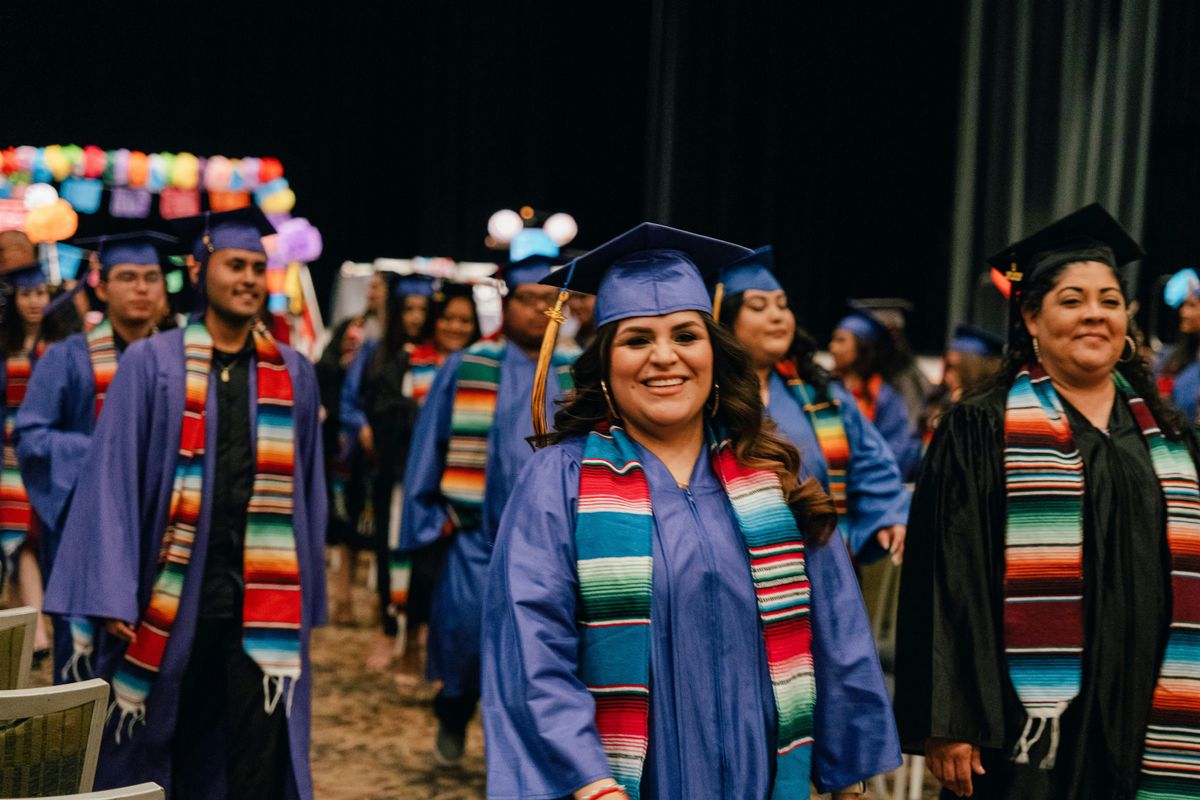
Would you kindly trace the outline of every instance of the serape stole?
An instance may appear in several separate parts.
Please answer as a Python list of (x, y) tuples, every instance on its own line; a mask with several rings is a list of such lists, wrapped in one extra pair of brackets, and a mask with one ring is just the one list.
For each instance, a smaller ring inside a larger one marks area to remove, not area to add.
[[(85, 334), (90, 362), (92, 367), (95, 394), (94, 417), (98, 418), (103, 407), (104, 399), (118, 367), (118, 352), (110, 319), (106, 317), (97, 325)], [(62, 668), (61, 675), (64, 681), (80, 681), (93, 674), (90, 658), (94, 650), (95, 632), (91, 620), (85, 617), (69, 617), (67, 621), (70, 629), (73, 653)]]
[[(621, 427), (594, 430), (588, 437), (583, 454), (575, 535), (580, 597), (578, 613), (582, 639), (581, 678), (595, 700), (597, 728), (614, 778), (637, 800), (649, 736), (653, 513), (648, 482), (634, 446)], [(771, 797), (775, 800), (808, 796), (816, 688), (811, 649), (810, 596), (803, 541), (774, 472), (746, 468), (738, 464), (727, 439), (718, 443), (710, 437), (713, 466), (725, 489), (747, 549), (777, 713), (776, 777)]]
[[(399, 548), (399, 520), (402, 497), (394, 490), (392, 507), (388, 516), (389, 526), (387, 532), (389, 549), (389, 587), (390, 599), (388, 612), (399, 618), (406, 608), (411, 580), (411, 556)], [(446, 359), (430, 342), (410, 348), (407, 377), (405, 384), (406, 393), (421, 406), (424, 402), (438, 369)]]
[[(459, 530), (474, 530), (480, 527), (486, 486), (485, 470), (488, 452), (488, 437), (494, 420), (497, 396), (501, 379), (501, 369), (506, 343), (502, 338), (478, 341), (467, 349), (457, 369), (456, 392), (452, 411), (450, 437), (440, 489), (450, 511), (455, 528)], [(570, 371), (573, 356), (556, 351), (552, 364), (563, 392), (568, 393), (573, 387)]]
[[(1080, 690), (1084, 642), (1082, 578), (1084, 471), (1060, 400), (1043, 368), (1036, 366), (1021, 371), (1008, 395), (1005, 426), (1005, 457), (1008, 510), (1006, 542), (1005, 617), (1006, 654), (1013, 683), (1029, 717), (1013, 757), (1019, 763), (1029, 763), (1029, 752), (1048, 726), (1051, 733), (1049, 752), (1039, 766), (1049, 770), (1055, 765), (1061, 715)], [(1166, 439), (1148, 407), (1120, 373), (1112, 375), (1143, 435), (1165, 499), (1167, 544), (1171, 555), (1172, 613), (1166, 650), (1156, 686), (1144, 746), (1138, 799), (1200, 798), (1200, 670), (1197, 666), (1200, 623), (1200, 483), (1187, 445)]]
[[(301, 586), (293, 526), (294, 456), (293, 389), (281, 351), (261, 323), (253, 331), (256, 356), (256, 460), (244, 542), (243, 649), (264, 672), (265, 710), (273, 714), (286, 690), (288, 712), (293, 688), (300, 675)], [(192, 322), (184, 331), (186, 402), (166, 533), (160, 551), (160, 570), (134, 640), (112, 682), (120, 717), (116, 728), (117, 742), (127, 721), (130, 734), (135, 723), (145, 719), (145, 703), (170, 640), (202, 510), (208, 384), (212, 355), (212, 338), (202, 322)]]
[(13, 575), (16, 568), (16, 554), (28, 536), (34, 523), (33, 513), (19, 468), (14, 431), (17, 412), (25, 397), (32, 370), (32, 359), (23, 353), (6, 357), (6, 367), (3, 460), (0, 470), (0, 549), (3, 555), (5, 575)]
[(839, 518), (844, 518), (847, 512), (847, 479), (850, 462), (850, 447), (840, 412), (840, 402), (830, 394), (825, 399), (818, 398), (815, 390), (800, 378), (795, 364), (790, 360), (782, 360), (776, 366), (777, 372), (784, 380), (793, 398), (806, 413), (812, 426), (827, 467), (828, 481), (828, 492), (834, 503)]

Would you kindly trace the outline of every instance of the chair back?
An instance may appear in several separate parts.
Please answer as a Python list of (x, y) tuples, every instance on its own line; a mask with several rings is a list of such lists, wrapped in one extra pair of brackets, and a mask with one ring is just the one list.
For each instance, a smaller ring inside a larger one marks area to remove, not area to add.
[(19, 607), (19, 608), (0, 610), (0, 690), (20, 689), (26, 685), (31, 667), (37, 611), (31, 607)]
[(109, 699), (109, 685), (103, 680), (94, 679), (60, 686), (0, 691), (0, 796), (13, 798), (52, 797), (89, 792), (92, 788)]
[(150, 782), (127, 787), (77, 794), (61, 795), (45, 800), (165, 800), (165, 790), (156, 783)]

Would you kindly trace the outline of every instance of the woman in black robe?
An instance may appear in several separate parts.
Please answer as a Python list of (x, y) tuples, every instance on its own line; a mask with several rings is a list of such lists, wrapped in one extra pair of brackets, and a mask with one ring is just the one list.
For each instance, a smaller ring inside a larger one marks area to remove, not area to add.
[[(1167, 438), (1185, 442), (1194, 463), (1197, 459), (1196, 441), (1181, 416), (1159, 399), (1150, 370), (1125, 339), (1128, 330), (1127, 293), (1116, 267), (1142, 256), (1137, 246), (1101, 209), (1089, 207), (1005, 251), (993, 261), (1013, 266), (1014, 318), (1005, 365), (995, 386), (960, 403), (945, 416), (932, 441), (914, 496), (900, 597), (896, 701), (897, 721), (905, 750), (926, 755), (928, 765), (945, 787), (942, 797), (1025, 798), (1133, 798), (1138, 792), (1144, 739), (1171, 618), (1171, 558), (1165, 534), (1166, 508), (1145, 436), (1110, 374), (1119, 372), (1145, 402)], [(1004, 639), (1006, 512), (1005, 431), (1006, 401), (1017, 372), (1040, 361), (1057, 391), (1084, 468), (1082, 580), (1083, 649), (1079, 690), (1062, 715), (1059, 741), (1042, 735), (1024, 763), (1016, 763), (1014, 749), (1026, 730), (1027, 714), (1010, 678)], [(1055, 743), (1056, 757), (1045, 761)]]

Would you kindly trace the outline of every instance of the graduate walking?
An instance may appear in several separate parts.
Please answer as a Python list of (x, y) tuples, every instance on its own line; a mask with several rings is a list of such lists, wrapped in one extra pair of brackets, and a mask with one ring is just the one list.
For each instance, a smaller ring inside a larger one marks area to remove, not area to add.
[(155, 780), (174, 798), (311, 798), (309, 755), (311, 680), (308, 651), (310, 629), (326, 620), (323, 553), (325, 509), (317, 388), (311, 364), (270, 337), (258, 318), (266, 298), (266, 257), (261, 237), (273, 231), (260, 211), (251, 208), (176, 221), (192, 251), (191, 274), (203, 300), (203, 311), (185, 327), (130, 345), (109, 390), (68, 516), (47, 597), (47, 608), (60, 615), (93, 617), (100, 624), (94, 655), (96, 675), (112, 682), (115, 704), (105, 729), (96, 782), (99, 789)]
[(901, 763), (891, 708), (847, 550), (834, 536), (835, 506), (814, 479), (799, 480), (800, 456), (764, 417), (758, 382), (735, 338), (711, 318), (712, 305), (701, 272), (711, 274), (750, 251), (728, 243), (646, 222), (586, 255), (546, 279), (556, 286), (595, 294), (596, 337), (575, 363), (576, 394), (555, 416), (555, 430), (520, 475), (501, 522), (487, 586), (483, 664), (489, 798), (499, 799), (737, 798), (747, 800), (808, 800), (811, 783), (839, 800), (861, 796), (865, 779)]
[[(439, 371), (424, 401), (409, 447), (400, 546), (405, 553), (432, 546), (445, 536), (453, 536), (434, 586), (429, 625), (428, 678), (444, 683), (433, 704), (439, 726), (434, 756), (443, 764), (455, 763), (462, 757), (466, 728), (479, 699), (479, 654), (484, 584), (494, 535), (518, 474), (533, 453), (526, 439), (534, 433), (529, 411), (537, 355), (549, 320), (545, 313), (555, 301), (555, 289), (539, 284), (555, 262), (555, 253), (541, 253), (510, 263), (503, 272), (507, 293), (504, 299), (501, 336), (483, 340), (449, 357)], [(547, 410), (564, 393), (571, 353), (554, 359), (564, 383), (555, 382), (545, 397)]]
[[(178, 240), (157, 232), (145, 231), (77, 241), (79, 245), (95, 247), (100, 265), (100, 279), (95, 292), (108, 309), (104, 320), (89, 332), (75, 334), (49, 347), (38, 361), (16, 419), (17, 454), (26, 491), (41, 524), (40, 561), (44, 581), (49, 581), (68, 509), (91, 442), (92, 433), (120, 359), (128, 345), (152, 334), (167, 296), (161, 263), (164, 248), (169, 248)], [(54, 630), (54, 681), (63, 682), (91, 677), (91, 657), (95, 634), (86, 616), (68, 620), (56, 615), (52, 619)], [(74, 292), (57, 297), (53, 306), (73, 302)]]
[(1098, 204), (1084, 208), (988, 259), (1012, 281), (1008, 351), (994, 386), (953, 406), (937, 427), (914, 497), (900, 597), (896, 706), (903, 745), (924, 755), (947, 796), (1068, 800), (1200, 798), (1195, 755), (1200, 736), (1195, 633), (1200, 617), (1197, 521), (1200, 509), (1196, 440), (1187, 422), (1161, 399), (1130, 330), (1129, 290), (1119, 268), (1142, 257), (1141, 249)]

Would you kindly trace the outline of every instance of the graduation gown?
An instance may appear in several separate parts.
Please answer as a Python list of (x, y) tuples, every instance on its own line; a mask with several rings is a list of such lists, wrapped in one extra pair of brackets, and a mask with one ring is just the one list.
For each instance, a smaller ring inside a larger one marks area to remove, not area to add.
[[(840, 416), (850, 449), (850, 461), (847, 478), (847, 513), (839, 521), (839, 529), (855, 556), (866, 563), (875, 560), (885, 554), (874, 536), (879, 529), (907, 522), (911, 495), (903, 484), (895, 458), (879, 431), (863, 416), (852, 396), (840, 384), (832, 383), (829, 392), (840, 401)], [(800, 451), (804, 473), (818, 479), (828, 492), (828, 466), (808, 415), (797, 402), (781, 377), (772, 371), (769, 386), (769, 402), (766, 410), (781, 432)]]
[[(746, 549), (727, 497), (704, 452), (696, 461), (687, 492), (679, 488), (661, 461), (639, 446), (649, 484), (654, 517), (649, 751), (642, 778), (642, 798), (769, 798), (772, 776), (776, 713)], [(484, 716), (488, 764), (488, 796), (497, 800), (569, 797), (574, 790), (611, 773), (595, 728), (593, 700), (580, 680), (575, 529), (583, 439), (572, 439), (539, 452), (521, 475), (501, 524), (488, 580), (484, 624)], [(821, 792), (836, 789), (896, 767), (901, 760), (891, 708), (855, 576), (845, 547), (836, 539), (826, 546), (807, 548), (807, 567), (812, 589), (813, 652), (817, 690), (812, 778)]]
[[(86, 335), (81, 333), (50, 346), (39, 360), (31, 376), (25, 399), (17, 413), (14, 429), (18, 438), (17, 451), (22, 478), (30, 501), (40, 521), (39, 561), (44, 582), (50, 579), (66, 513), (87, 454), (95, 424), (95, 382)], [(62, 670), (73, 651), (69, 625), (57, 616), (54, 620), (54, 680), (62, 680)]]
[(1003, 638), (1003, 593), (1006, 516), (1003, 431), (1006, 388), (959, 403), (943, 419), (932, 442), (916, 491), (908, 528), (898, 619), (896, 710), (904, 749), (920, 754), (927, 736), (969, 742), (981, 747), (985, 776), (974, 776), (975, 798), (1132, 798), (1136, 790), (1143, 739), (1170, 618), (1169, 554), (1165, 537), (1165, 505), (1144, 438), (1118, 391), (1107, 437), (1063, 401), (1085, 469), (1083, 593), (1085, 637), (1081, 689), (1062, 717), (1062, 737), (1053, 771), (1036, 769), (1048, 747), (1047, 735), (1031, 751), (1031, 765), (1013, 765), (1009, 759), (1027, 718), (1007, 672)]
[(899, 467), (902, 478), (906, 481), (914, 481), (922, 455), (921, 441), (909, 419), (904, 399), (896, 390), (886, 383), (881, 383), (876, 399), (874, 419), (871, 420), (890, 448)]
[[(131, 344), (110, 387), (62, 534), (62, 545), (44, 602), (47, 610), (61, 615), (113, 618), (135, 624), (145, 608), (156, 576), (177, 460), (184, 405), (183, 328)], [(213, 799), (224, 797), (223, 740), (218, 729), (212, 732), (212, 768), (198, 775), (172, 775), (171, 744), (179, 701), (180, 682), (188, 662), (196, 623), (211, 521), (217, 428), (216, 378), (209, 380), (203, 490), (200, 520), (175, 623), (158, 675), (147, 698), (146, 722), (118, 745), (114, 739), (115, 713), (105, 728), (96, 780), (96, 788), (110, 788), (153, 780), (170, 790), (176, 780)], [(288, 347), (280, 345), (294, 387), (295, 469), (293, 524), (302, 587), (301, 678), (296, 685), (288, 721), (289, 745), (294, 777), (289, 794), (301, 798), (313, 797), (308, 758), (312, 676), (308, 646), (311, 627), (326, 622), (323, 539), (326, 508), (316, 383), (312, 365)], [(122, 662), (125, 644), (99, 631), (93, 662), (97, 676), (110, 680)], [(251, 398), (256, 397), (256, 369), (250, 371)]]
[[(481, 528), (458, 531), (449, 547), (434, 589), (428, 640), (428, 673), (431, 680), (442, 680), (446, 696), (468, 696), (479, 691), (479, 648), (483, 593), (493, 538), (519, 473), (534, 451), (525, 439), (533, 434), (530, 405), (536, 361), (511, 342), (504, 351), (493, 426), (489, 432)], [(463, 352), (451, 355), (439, 370), (422, 407), (411, 440), (405, 475), (405, 493), (400, 532), (400, 548), (408, 552), (434, 544), (441, 536), (448, 517), (440, 487), (449, 439), (459, 366)], [(548, 417), (553, 420), (554, 402), (562, 395), (553, 373), (547, 382), (546, 401)]]
[(1171, 391), (1171, 399), (1173, 403), (1184, 415), (1188, 420), (1195, 424), (1198, 419), (1198, 401), (1200, 401), (1200, 363), (1194, 362), (1183, 369), (1174, 379)]

